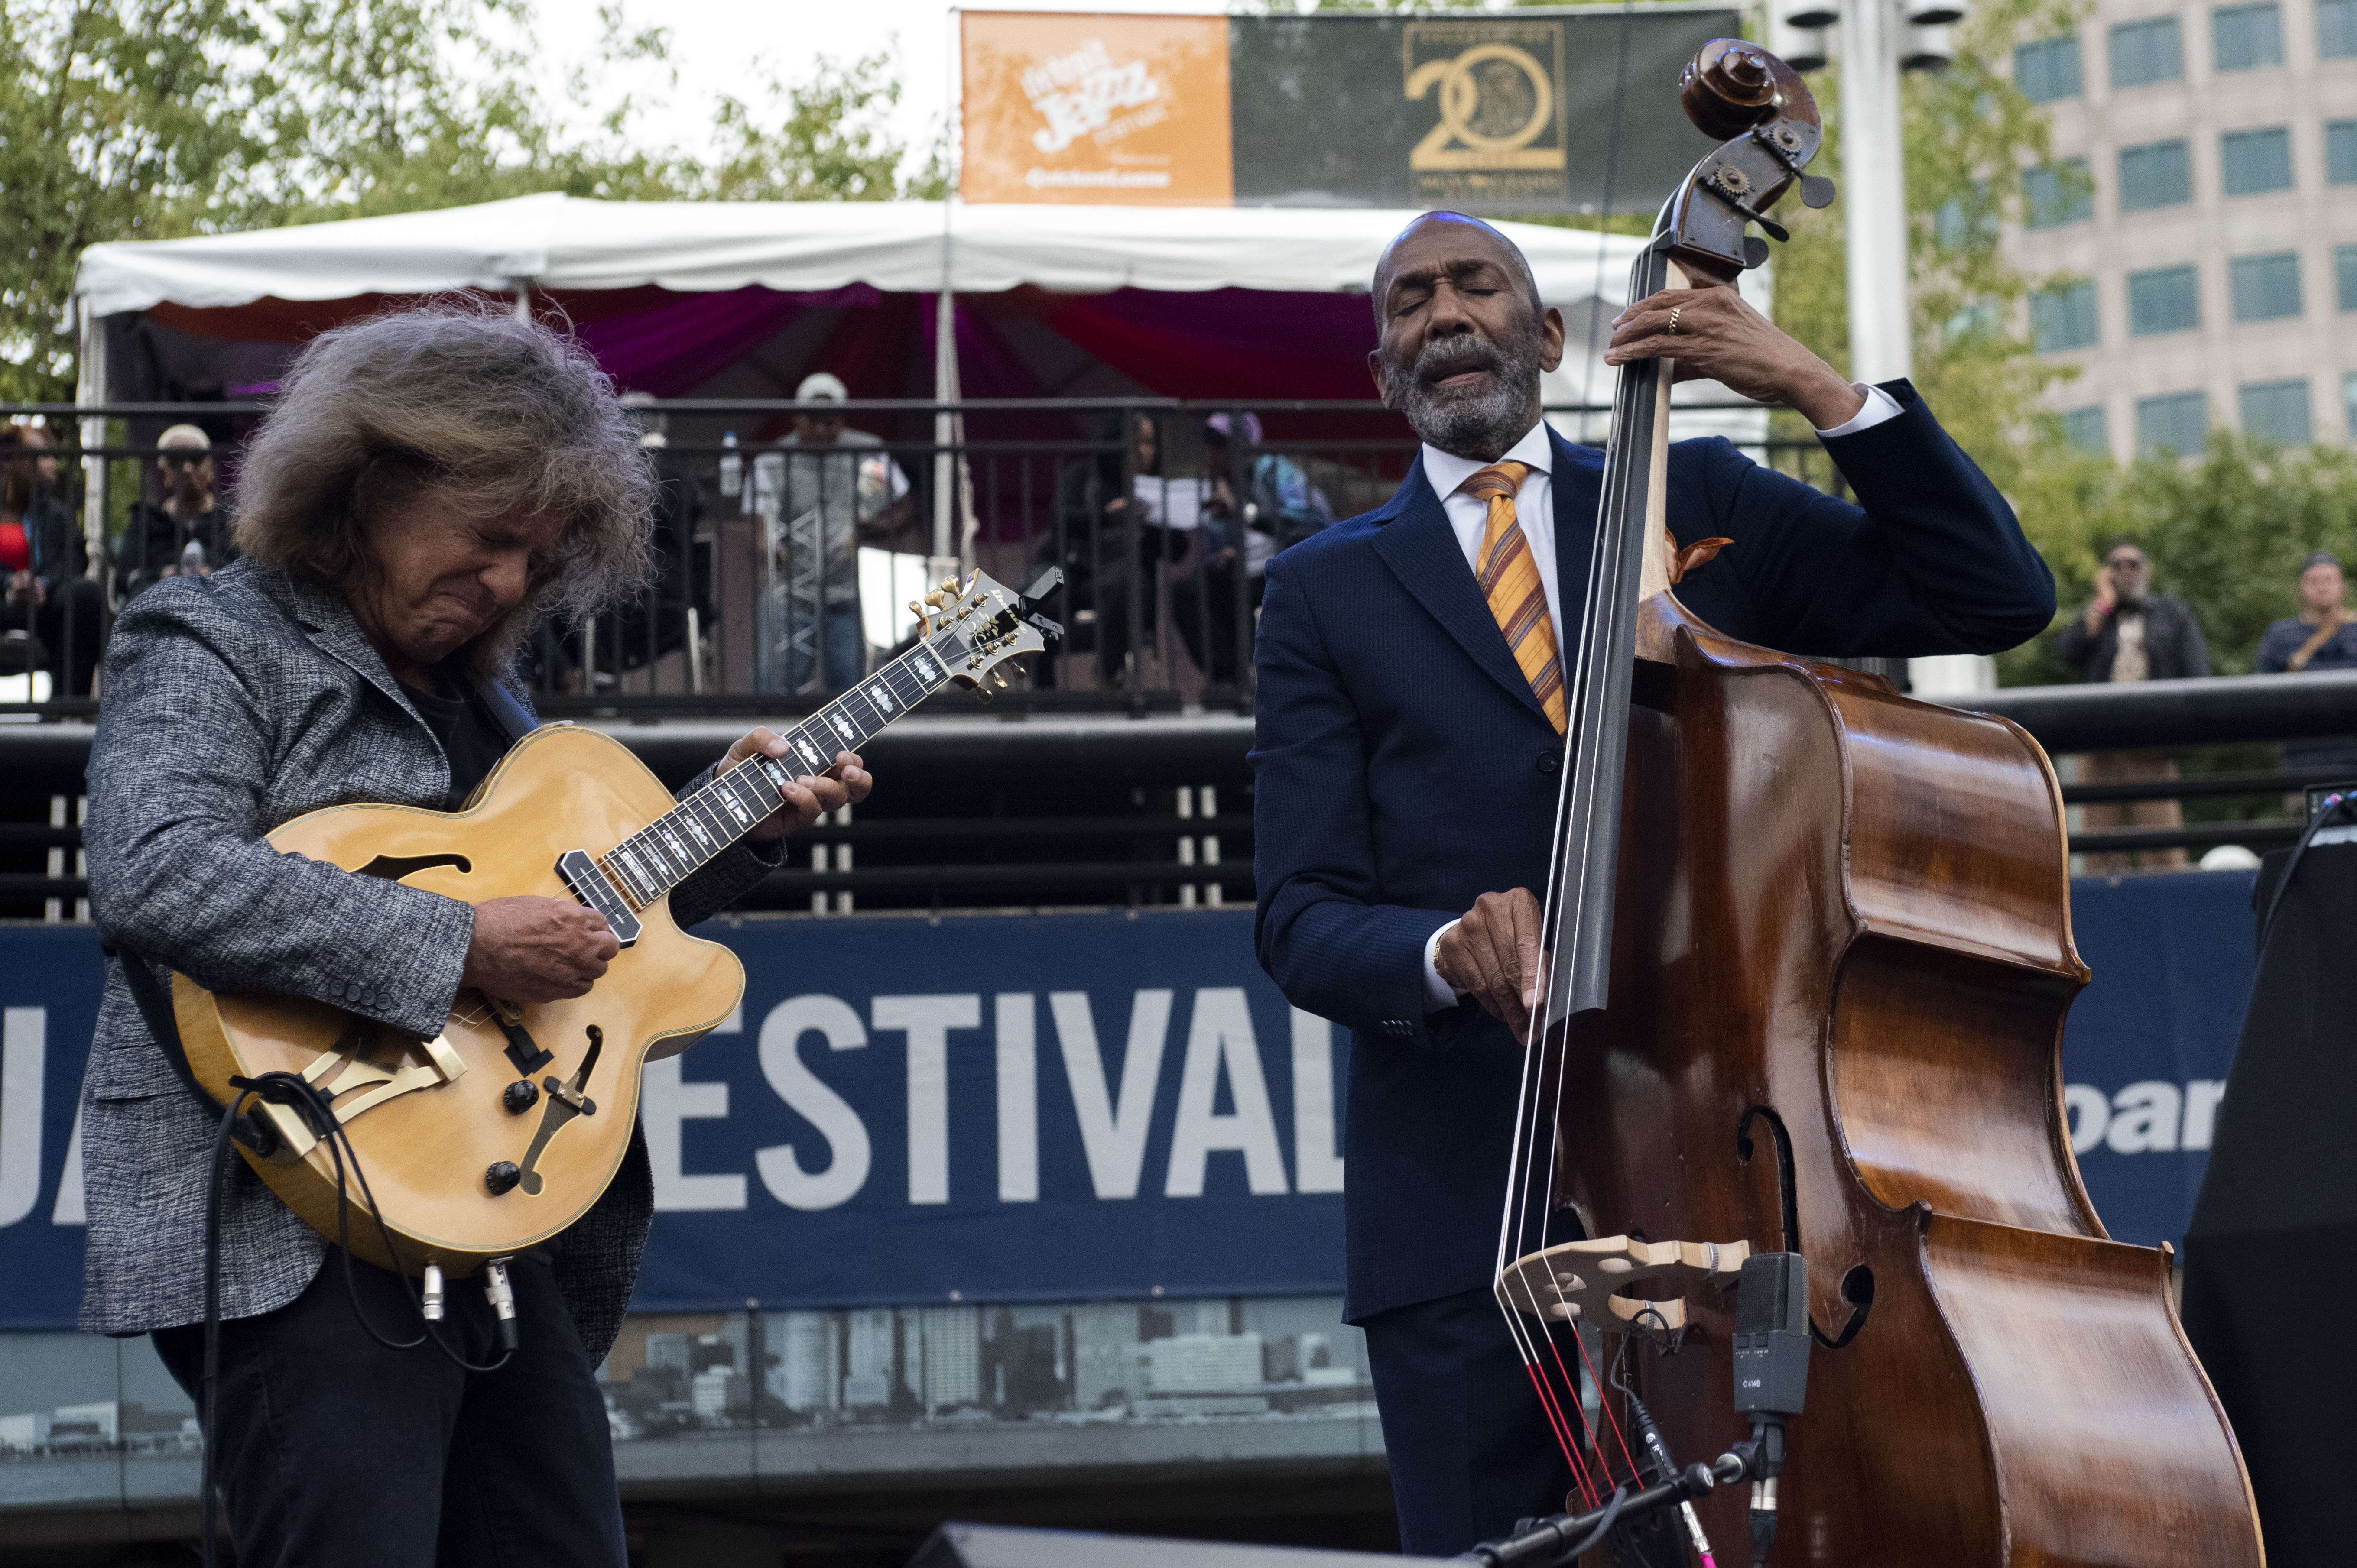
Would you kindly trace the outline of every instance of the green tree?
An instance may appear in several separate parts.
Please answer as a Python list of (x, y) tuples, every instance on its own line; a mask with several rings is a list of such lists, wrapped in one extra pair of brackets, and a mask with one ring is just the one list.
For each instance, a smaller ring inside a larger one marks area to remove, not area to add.
[(201, 222), (221, 191), (235, 186), (263, 160), (266, 147), (253, 127), (258, 89), (237, 58), (264, 42), (253, 7), (237, 0), (77, 0), (70, 5), (8, 0), (0, 10), (0, 398), (32, 399), (70, 395), (73, 341), (60, 332), (77, 259), (89, 243), (181, 234)]
[(911, 178), (901, 176), (911, 149), (891, 132), (888, 117), (903, 91), (888, 52), (845, 62), (820, 56), (809, 81), (772, 88), (765, 103), (758, 108), (730, 96), (722, 99), (717, 121), (726, 149), (698, 182), (698, 193), (722, 199), (833, 200), (941, 199), (948, 188), (945, 139), (937, 139), (928, 163)]
[[(75, 264), (88, 245), (456, 206), (552, 190), (604, 198), (803, 200), (938, 198), (947, 190), (947, 150), (939, 138), (920, 166), (888, 122), (900, 91), (888, 53), (843, 63), (820, 58), (803, 81), (778, 86), (759, 104), (724, 99), (716, 120), (724, 151), (710, 159), (649, 145), (637, 127), (641, 105), (625, 98), (583, 134), (565, 127), (589, 100), (589, 72), (577, 72), (561, 105), (533, 90), (522, 48), (535, 23), (529, 0), (0, 0), (0, 400), (63, 400), (72, 395), (75, 342), (64, 328)], [(618, 3), (606, 8), (594, 72), (630, 63), (668, 66), (668, 40), (661, 27), (631, 31)]]

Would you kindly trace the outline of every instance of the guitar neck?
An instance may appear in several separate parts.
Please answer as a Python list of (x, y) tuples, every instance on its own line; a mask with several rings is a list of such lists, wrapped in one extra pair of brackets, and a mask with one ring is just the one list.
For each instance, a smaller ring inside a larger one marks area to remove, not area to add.
[(645, 908), (739, 840), (784, 803), (784, 789), (794, 778), (823, 774), (839, 751), (856, 749), (952, 680), (952, 671), (972, 654), (956, 628), (939, 629), (783, 734), (795, 765), (763, 756), (724, 769), (711, 781), (606, 854), (597, 864), (634, 908)]

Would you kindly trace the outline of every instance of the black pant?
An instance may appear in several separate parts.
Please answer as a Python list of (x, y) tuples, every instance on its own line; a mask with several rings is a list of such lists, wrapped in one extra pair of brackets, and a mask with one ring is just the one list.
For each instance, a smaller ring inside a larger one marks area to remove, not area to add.
[[(623, 1568), (626, 1553), (607, 1414), (590, 1364), (547, 1266), (520, 1260), (510, 1265), (522, 1339), (518, 1353), (498, 1372), (470, 1375), (428, 1344), (403, 1352), (380, 1347), (356, 1319), (335, 1252), (298, 1300), (270, 1314), (221, 1325), (216, 1461), (239, 1568), (469, 1568), (546, 1564), (566, 1568)], [(495, 1323), (477, 1279), (451, 1280), (444, 1337), (470, 1361), (485, 1365), (498, 1357)], [(415, 1338), (419, 1317), (397, 1275), (355, 1262), (352, 1271), (368, 1320), (389, 1339)], [(156, 1331), (152, 1337), (168, 1370), (201, 1409), (204, 1333), (200, 1325)]]
[[(1172, 614), (1189, 654), (1211, 685), (1236, 685), (1239, 672), (1237, 637), (1238, 624), (1234, 574), (1238, 565), (1232, 561), (1226, 565), (1203, 567), (1199, 579), (1193, 573), (1178, 577), (1171, 585)], [(1256, 611), (1265, 592), (1265, 578), (1251, 577), (1245, 586), (1247, 611)]]
[(1491, 1291), (1483, 1287), (1380, 1313), (1363, 1322), (1371, 1373), (1374, 1383), (1404, 1553), (1446, 1557), (1509, 1533), (1517, 1520), (1562, 1512), (1573, 1480)]

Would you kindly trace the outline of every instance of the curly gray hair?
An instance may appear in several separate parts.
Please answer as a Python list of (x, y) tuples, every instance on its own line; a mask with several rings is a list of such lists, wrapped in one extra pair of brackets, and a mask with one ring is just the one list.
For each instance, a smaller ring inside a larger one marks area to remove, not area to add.
[(577, 619), (632, 597), (648, 583), (654, 482), (636, 424), (620, 405), (609, 380), (580, 343), (480, 301), (447, 300), (380, 314), (320, 334), (295, 360), (279, 400), (247, 450), (238, 480), (237, 542), (243, 553), (346, 595), (373, 586), (378, 568), (369, 535), (384, 518), (429, 489), (471, 512), (554, 511), (566, 521), (563, 538), (516, 608), (476, 639), (468, 651), (479, 669), (504, 675), (526, 636), (546, 613)]

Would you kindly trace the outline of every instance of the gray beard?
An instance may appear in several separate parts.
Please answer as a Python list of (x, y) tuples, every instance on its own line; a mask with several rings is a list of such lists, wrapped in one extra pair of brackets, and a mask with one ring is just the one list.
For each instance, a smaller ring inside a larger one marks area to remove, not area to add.
[[(1541, 343), (1540, 334), (1533, 328), (1503, 343), (1462, 338), (1428, 342), (1412, 367), (1386, 358), (1385, 368), (1394, 390), (1394, 403), (1422, 441), (1452, 456), (1493, 462), (1525, 435), (1534, 419)], [(1473, 368), (1488, 369), (1492, 376), (1491, 390), (1481, 394), (1438, 394), (1427, 378)]]

